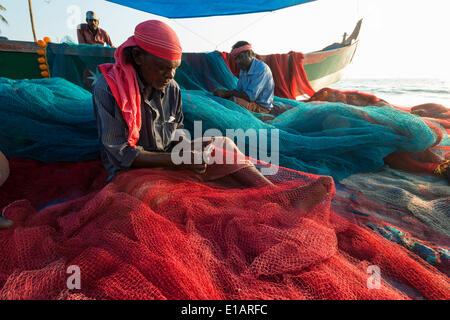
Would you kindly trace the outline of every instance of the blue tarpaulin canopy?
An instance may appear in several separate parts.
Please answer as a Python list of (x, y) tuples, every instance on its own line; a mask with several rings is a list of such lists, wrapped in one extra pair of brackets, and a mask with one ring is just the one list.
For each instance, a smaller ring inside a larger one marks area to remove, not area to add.
[(106, 0), (108, 1), (132, 8), (169, 18), (189, 18), (224, 15), (231, 15), (251, 13), (271, 11), (308, 2), (316, 1), (314, 0), (261, 0), (257, 1), (253, 0)]

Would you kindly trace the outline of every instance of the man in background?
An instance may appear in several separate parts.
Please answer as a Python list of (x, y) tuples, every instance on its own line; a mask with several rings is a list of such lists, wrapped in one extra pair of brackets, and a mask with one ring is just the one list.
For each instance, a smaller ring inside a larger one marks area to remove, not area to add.
[(109, 36), (107, 32), (99, 27), (99, 19), (96, 13), (92, 11), (87, 11), (86, 16), (86, 20), (87, 24), (79, 24), (77, 31), (78, 40), (79, 44), (85, 44), (94, 45), (99, 44), (104, 46), (107, 45), (111, 47), (114, 47)]
[(229, 99), (240, 105), (250, 111), (260, 113), (269, 113), (273, 107), (274, 89), (274, 83), (271, 71), (267, 64), (260, 60), (256, 59), (251, 45), (245, 41), (238, 41), (232, 48), (231, 54), (235, 61), (237, 66), (240, 70), (239, 80), (235, 90), (231, 90), (215, 89), (214, 94), (219, 97)]
[[(183, 128), (182, 98), (180, 89), (174, 78), (177, 69), (181, 64), (182, 50), (178, 35), (166, 24), (157, 20), (148, 20), (136, 26), (134, 34), (115, 51), (115, 63), (99, 65), (99, 69), (102, 73), (94, 87), (93, 102), (98, 128), (101, 158), (105, 167), (109, 171), (108, 182), (121, 172), (138, 168), (159, 168), (188, 169), (194, 171), (200, 181), (210, 181), (224, 178), (240, 186), (253, 187), (273, 184), (263, 176), (249, 160), (238, 161), (237, 156), (245, 158), (231, 139), (224, 137), (199, 138), (199, 150), (196, 150), (196, 142), (192, 142), (185, 138), (181, 142), (176, 139), (176, 130)], [(207, 164), (203, 155), (208, 152), (208, 145), (214, 151), (214, 157), (226, 156), (228, 150), (236, 156), (234, 163), (227, 164), (225, 159), (219, 163)], [(172, 154), (182, 151), (184, 145), (188, 151), (188, 163), (174, 163)], [(198, 164), (193, 161), (199, 153), (201, 158)]]

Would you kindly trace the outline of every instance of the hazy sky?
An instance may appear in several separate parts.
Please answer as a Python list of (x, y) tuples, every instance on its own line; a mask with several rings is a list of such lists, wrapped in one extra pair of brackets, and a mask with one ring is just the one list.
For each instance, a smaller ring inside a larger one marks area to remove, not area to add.
[[(103, 0), (33, 0), (33, 7), (38, 38), (48, 36), (57, 43), (67, 35), (76, 41), (76, 24), (84, 19), (86, 10), (94, 10), (100, 15), (100, 27), (108, 31), (114, 44), (118, 46), (132, 34), (136, 24), (149, 19), (160, 19), (171, 25), (180, 37), (184, 52), (199, 52), (216, 50), (229, 51), (232, 44), (239, 40), (246, 40), (252, 43), (255, 51), (260, 54), (277, 53), (285, 53), (292, 50), (306, 53), (319, 50), (329, 44), (340, 41), (344, 32), (350, 34), (359, 18), (364, 18), (359, 46), (352, 64), (346, 69), (345, 78), (388, 78), (397, 77), (402, 78), (421, 77), (450, 79), (450, 0), (321, 0), (272, 12), (234, 16), (172, 20), (120, 6)], [(1, 35), (11, 39), (33, 41), (29, 18), (27, 0), (0, 0), (0, 4), (7, 8), (7, 12), (0, 12), (9, 20), (9, 25), (0, 24)]]

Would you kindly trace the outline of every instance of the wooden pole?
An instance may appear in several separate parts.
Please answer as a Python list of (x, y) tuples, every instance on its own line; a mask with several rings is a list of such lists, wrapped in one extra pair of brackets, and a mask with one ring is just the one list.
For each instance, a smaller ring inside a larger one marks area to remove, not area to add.
[(34, 40), (36, 43), (37, 41), (36, 33), (35, 29), (33, 13), (32, 8), (32, 0), (28, 0), (29, 8), (30, 18), (32, 29)]

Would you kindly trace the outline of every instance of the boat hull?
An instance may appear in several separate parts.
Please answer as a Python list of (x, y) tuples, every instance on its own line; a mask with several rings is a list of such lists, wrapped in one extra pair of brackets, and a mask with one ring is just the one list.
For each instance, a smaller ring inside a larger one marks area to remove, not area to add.
[(31, 79), (42, 78), (39, 67), (37, 50), (39, 50), (39, 46), (35, 42), (13, 41), (8, 41), (0, 40), (0, 76), (3, 77), (13, 79)]
[(355, 54), (359, 41), (357, 40), (351, 44), (351, 45), (336, 49), (324, 51), (314, 52), (306, 54), (303, 63), (304, 69), (307, 75), (308, 80), (312, 88), (316, 91), (335, 83), (339, 81), (342, 77), (344, 69), (350, 64)]

